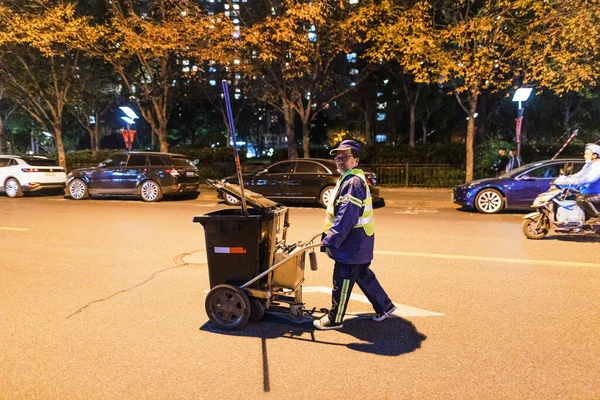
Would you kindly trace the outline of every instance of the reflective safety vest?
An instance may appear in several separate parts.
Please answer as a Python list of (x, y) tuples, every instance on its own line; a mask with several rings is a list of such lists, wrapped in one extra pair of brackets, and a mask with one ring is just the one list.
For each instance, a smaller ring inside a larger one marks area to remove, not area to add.
[[(369, 187), (364, 173), (361, 169), (355, 168), (345, 172), (338, 180), (333, 192), (335, 195), (329, 202), (327, 208), (324, 229), (324, 233), (327, 234), (335, 222), (336, 218), (335, 211), (336, 207), (347, 199), (351, 203), (360, 207), (364, 207), (362, 215), (359, 218), (354, 228), (363, 228), (365, 233), (369, 236), (374, 235), (374, 226), (372, 200)], [(343, 196), (338, 198), (340, 187), (348, 175), (354, 175), (360, 178), (365, 183), (366, 191), (366, 199), (361, 199), (353, 196), (349, 193)]]

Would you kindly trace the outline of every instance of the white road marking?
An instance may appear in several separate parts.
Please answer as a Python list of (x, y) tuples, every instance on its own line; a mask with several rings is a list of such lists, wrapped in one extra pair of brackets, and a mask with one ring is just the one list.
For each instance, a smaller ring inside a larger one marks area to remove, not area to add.
[[(444, 314), (427, 310), (417, 308), (397, 303), (394, 303), (396, 309), (393, 314), (394, 315), (402, 317), (416, 317), (439, 316), (443, 316)], [(302, 289), (303, 293), (318, 293), (331, 294), (332, 288), (321, 286), (314, 287), (303, 287)], [(350, 297), (351, 300), (357, 301), (371, 305), (366, 296), (352, 293)], [(361, 316), (369, 313), (367, 312), (348, 312), (347, 315)], [(370, 312), (374, 314), (374, 310)]]
[(438, 211), (436, 210), (422, 209), (421, 208), (407, 207), (405, 211), (396, 211), (395, 214), (406, 214), (415, 215), (421, 213), (438, 213)]
[(24, 228), (6, 227), (0, 227), (0, 230), (15, 231), (29, 231), (32, 230), (28, 228)]
[(563, 266), (583, 267), (600, 268), (600, 264), (594, 263), (547, 260), (538, 260), (497, 257), (474, 256), (446, 254), (426, 253), (405, 252), (377, 250), (373, 253), (383, 255), (392, 255), (412, 257), (433, 258), (465, 260), (480, 261), (487, 261), (507, 263), (515, 263), (536, 265), (543, 266)]

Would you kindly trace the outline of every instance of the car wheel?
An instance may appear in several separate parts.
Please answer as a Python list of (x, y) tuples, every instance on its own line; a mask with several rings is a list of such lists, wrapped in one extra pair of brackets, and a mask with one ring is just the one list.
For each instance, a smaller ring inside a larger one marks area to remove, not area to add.
[(72, 199), (77, 200), (87, 199), (89, 196), (88, 188), (85, 182), (80, 179), (75, 179), (70, 182), (68, 189), (69, 189), (69, 194)]
[(150, 180), (146, 180), (148, 181), (143, 182), (140, 189), (140, 195), (143, 201), (150, 202), (156, 202), (161, 200), (163, 196), (162, 191), (160, 187), (156, 182)]
[(484, 189), (478, 193), (475, 199), (475, 206), (478, 211), (485, 214), (494, 214), (498, 212), (503, 209), (504, 205), (504, 200), (500, 192), (494, 189)]
[(9, 178), (5, 183), (5, 192), (8, 197), (13, 198), (22, 197), (23, 193), (21, 187), (19, 183), (16, 179), (12, 178)]
[(322, 191), (320, 195), (320, 204), (326, 209), (329, 202), (329, 201), (333, 200), (334, 194), (335, 196), (334, 190), (334, 186), (326, 186)]
[(240, 204), (242, 202), (239, 199), (227, 193), (223, 193), (225, 202), (229, 205), (236, 206)]

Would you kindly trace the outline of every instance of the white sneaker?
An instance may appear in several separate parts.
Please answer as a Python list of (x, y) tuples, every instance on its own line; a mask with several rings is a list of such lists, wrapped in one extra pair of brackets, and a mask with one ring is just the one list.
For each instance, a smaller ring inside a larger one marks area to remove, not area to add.
[(371, 318), (374, 319), (372, 320), (379, 322), (384, 320), (391, 314), (396, 310), (396, 307), (393, 303), (385, 312), (377, 314)]

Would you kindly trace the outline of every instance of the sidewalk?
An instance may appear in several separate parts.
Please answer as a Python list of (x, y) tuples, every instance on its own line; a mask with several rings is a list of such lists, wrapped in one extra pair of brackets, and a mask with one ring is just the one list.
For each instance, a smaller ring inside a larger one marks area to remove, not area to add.
[[(459, 206), (452, 202), (452, 188), (390, 188), (380, 187), (380, 197), (384, 199), (386, 207), (403, 208), (456, 208)], [(206, 184), (200, 184), (200, 194), (198, 199), (205, 200), (211, 200), (215, 201), (219, 200), (217, 197), (216, 189)]]

